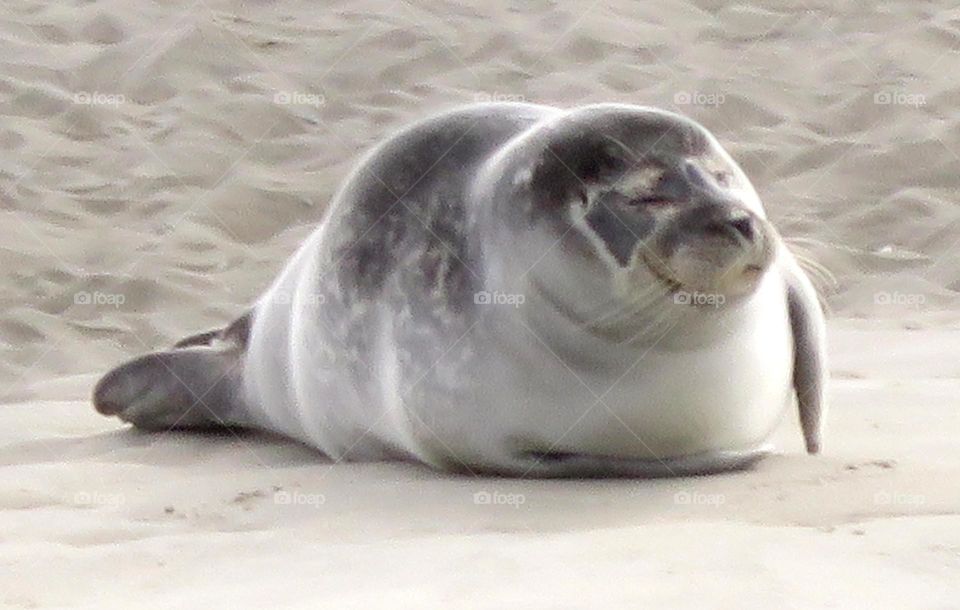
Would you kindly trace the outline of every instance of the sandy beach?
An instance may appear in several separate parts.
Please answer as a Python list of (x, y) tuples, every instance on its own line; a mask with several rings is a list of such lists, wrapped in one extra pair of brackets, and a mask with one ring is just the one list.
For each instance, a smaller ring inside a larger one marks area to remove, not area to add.
[[(769, 2), (766, 7), (708, 0), (568, 2), (331, 2), (227, 1), (63, 4), (24, 0), (0, 8), (0, 220), (0, 608), (401, 607), (528, 608), (960, 608), (960, 205), (960, 84), (960, 10), (945, 2)], [(321, 216), (331, 196), (364, 150), (412, 120), (458, 104), (514, 99), (566, 107), (609, 100), (656, 106), (690, 115), (710, 129), (750, 175), (773, 222), (797, 250), (830, 272), (816, 279), (830, 311), (831, 409), (823, 455), (806, 457), (793, 413), (775, 436), (779, 453), (751, 471), (712, 477), (642, 481), (538, 481), (445, 476), (408, 464), (335, 464), (293, 442), (251, 434), (143, 434), (95, 413), (88, 398), (97, 376), (121, 361), (232, 319), (260, 294)]]

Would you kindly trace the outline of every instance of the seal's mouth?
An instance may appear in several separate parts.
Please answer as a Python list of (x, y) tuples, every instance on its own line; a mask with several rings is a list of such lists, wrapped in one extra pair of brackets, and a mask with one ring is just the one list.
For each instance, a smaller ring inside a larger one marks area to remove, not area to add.
[(762, 276), (766, 269), (762, 266), (757, 264), (747, 264), (742, 273), (743, 277), (749, 282), (755, 282)]
[[(640, 255), (640, 259), (658, 283), (664, 287), (667, 295), (674, 295), (682, 291), (692, 289), (687, 287), (664, 262), (646, 255)], [(746, 287), (752, 287), (757, 285), (767, 269), (765, 265), (752, 263), (743, 266), (739, 271), (738, 283)], [(715, 292), (722, 290), (718, 285), (711, 290)], [(698, 290), (709, 290), (707, 287)]]
[(666, 288), (669, 294), (677, 292), (683, 287), (682, 283), (671, 275), (665, 264), (659, 261), (651, 261), (649, 257), (645, 255), (641, 255), (641, 259), (645, 265), (650, 271), (653, 276)]

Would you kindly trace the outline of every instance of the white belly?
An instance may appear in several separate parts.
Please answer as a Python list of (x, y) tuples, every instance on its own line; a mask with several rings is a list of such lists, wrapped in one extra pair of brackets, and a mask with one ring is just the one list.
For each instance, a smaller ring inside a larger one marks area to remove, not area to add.
[[(504, 352), (495, 353), (482, 377), (490, 381), (472, 404), (402, 404), (396, 397), (401, 380), (392, 378), (389, 343), (381, 342), (370, 357), (378, 366), (380, 381), (386, 380), (380, 400), (360, 401), (346, 390), (350, 384), (310, 362), (317, 345), (303, 338), (322, 336), (322, 329), (302, 327), (310, 319), (295, 315), (288, 300), (268, 298), (275, 291), (296, 292), (297, 279), (312, 259), (298, 256), (260, 303), (246, 362), (245, 387), (253, 419), (265, 428), (303, 440), (336, 457), (346, 449), (377, 456), (382, 448), (399, 448), (430, 463), (430, 452), (417, 439), (436, 439), (440, 448), (457, 447), (456, 459), (487, 455), (492, 463), (528, 440), (551, 451), (638, 458), (674, 457), (721, 450), (746, 450), (758, 447), (771, 434), (792, 399), (793, 348), (782, 281), (775, 273), (767, 277), (722, 341), (693, 350), (671, 351), (654, 347), (622, 379), (586, 379), (591, 391), (551, 353), (536, 363), (511, 361)], [(526, 348), (536, 349), (542, 344), (518, 329)], [(416, 435), (411, 422), (431, 421), (431, 429)], [(416, 418), (406, 417), (408, 407), (419, 411)]]

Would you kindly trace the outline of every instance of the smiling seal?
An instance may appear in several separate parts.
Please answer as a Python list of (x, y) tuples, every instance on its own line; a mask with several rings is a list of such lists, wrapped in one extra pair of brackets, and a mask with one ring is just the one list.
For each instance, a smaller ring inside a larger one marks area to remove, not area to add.
[(682, 116), (650, 108), (607, 104), (565, 110), (525, 104), (484, 104), (441, 114), (402, 131), (368, 153), (333, 201), (323, 221), (251, 310), (226, 328), (186, 338), (172, 349), (134, 359), (103, 376), (93, 393), (96, 409), (147, 429), (239, 427), (272, 431), (303, 441), (336, 460), (410, 459), (441, 469), (525, 476), (653, 476), (699, 474), (748, 466), (768, 451), (767, 440), (789, 406), (796, 403), (808, 453), (819, 452), (826, 376), (824, 322), (813, 288), (769, 221), (749, 180), (706, 129)]

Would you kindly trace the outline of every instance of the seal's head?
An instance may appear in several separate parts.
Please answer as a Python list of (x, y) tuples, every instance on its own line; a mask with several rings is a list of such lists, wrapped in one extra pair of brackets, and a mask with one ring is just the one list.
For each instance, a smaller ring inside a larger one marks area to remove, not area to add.
[[(525, 223), (547, 224), (560, 253), (529, 272), (535, 283), (545, 287), (555, 301), (569, 301), (562, 294), (579, 291), (573, 308), (586, 318), (594, 307), (581, 307), (592, 299), (571, 285), (559, 286), (572, 263), (584, 269), (571, 280), (591, 293), (611, 294), (595, 285), (596, 277), (613, 278), (615, 299), (634, 303), (655, 293), (662, 299), (684, 293), (706, 295), (701, 299), (678, 300), (681, 304), (693, 306), (735, 302), (752, 294), (774, 258), (776, 239), (755, 191), (742, 171), (705, 128), (686, 117), (650, 108), (620, 105), (596, 105), (564, 113), (539, 128), (524, 148), (534, 152), (526, 174), (515, 176), (512, 185), (526, 190), (523, 208), (514, 212), (517, 240)], [(568, 269), (558, 272), (558, 265)]]

